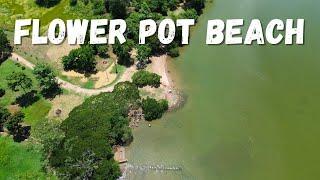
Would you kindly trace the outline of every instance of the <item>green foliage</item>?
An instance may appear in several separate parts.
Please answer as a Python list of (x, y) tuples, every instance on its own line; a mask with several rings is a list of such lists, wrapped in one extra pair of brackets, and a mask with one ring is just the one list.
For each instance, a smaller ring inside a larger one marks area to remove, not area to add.
[(125, 43), (121, 44), (120, 43), (117, 39), (116, 42), (113, 46), (113, 52), (117, 55), (118, 59), (118, 61), (117, 61), (120, 65), (129, 66), (133, 64), (133, 60), (130, 56), (130, 50), (131, 52), (133, 45), (134, 47), (134, 42), (132, 40), (128, 39)]
[(69, 0), (69, 5), (71, 6), (75, 6), (77, 4), (77, 0)]
[(96, 47), (97, 55), (102, 58), (104, 58), (108, 57), (108, 46), (106, 45), (96, 45)]
[(26, 130), (21, 124), (23, 121), (24, 117), (25, 117), (23, 113), (19, 111), (19, 112), (12, 115), (8, 118), (4, 125), (7, 129), (12, 136), (13, 134), (14, 141), (19, 142), (20, 142), (27, 138), (30, 134), (29, 135), (29, 130)]
[(5, 108), (1, 106), (0, 107), (0, 131), (4, 130), (3, 129), (4, 122), (5, 124), (10, 115), (9, 111)]
[(104, 0), (92, 0), (93, 4), (93, 14), (96, 15), (100, 15), (104, 14), (106, 10), (105, 8), (105, 4)]
[(10, 60), (3, 62), (2, 65), (0, 67), (0, 87), (1, 87), (6, 90), (5, 94), (0, 100), (0, 104), (4, 106), (7, 106), (15, 102), (17, 96), (22, 95), (19, 93), (17, 93), (13, 91), (11, 91), (9, 87), (6, 79), (8, 75), (9, 75), (13, 72), (22, 72), (26, 74), (27, 76), (31, 78), (33, 82), (33, 86), (36, 87), (36, 81), (33, 75), (31, 70), (29, 69), (22, 70), (22, 68), (18, 66), (17, 65), (17, 64)]
[(158, 101), (152, 98), (148, 97), (147, 98), (142, 100), (142, 106), (143, 112), (147, 121), (151, 121), (152, 120), (161, 118), (164, 112), (168, 110), (168, 103), (166, 100), (162, 100)]
[(158, 39), (157, 35), (153, 35), (153, 36), (147, 38), (146, 40), (146, 44), (151, 48), (152, 52), (152, 54), (160, 54), (164, 52), (163, 43), (162, 45)]
[(140, 98), (138, 89), (135, 85), (129, 82), (123, 82), (116, 85), (113, 92), (100, 94), (89, 98), (81, 105), (72, 110), (67, 119), (62, 123), (61, 128), (65, 132), (65, 137), (57, 147), (52, 151), (52, 155), (50, 158), (50, 165), (56, 169), (58, 174), (61, 178), (74, 179), (103, 179), (107, 177), (110, 179), (117, 179), (120, 175), (119, 167), (113, 158), (112, 146), (118, 144), (128, 144), (132, 139), (131, 129), (128, 126), (129, 121), (127, 117), (129, 106), (133, 104), (137, 104)]
[(5, 89), (0, 88), (0, 98), (4, 96), (5, 94)]
[(8, 87), (12, 90), (14, 91), (18, 91), (22, 89), (25, 92), (32, 87), (32, 81), (25, 73), (21, 72), (12, 72), (11, 74), (6, 77)]
[(1, 28), (0, 31), (0, 65), (7, 59), (11, 56), (12, 50), (13, 49), (10, 44), (9, 39), (8, 41), (7, 36)]
[(137, 12), (132, 12), (126, 20), (127, 25), (127, 29), (128, 37), (132, 39), (137, 42), (138, 42), (139, 38), (139, 22), (144, 19), (146, 18), (145, 14)]
[(45, 97), (53, 97), (60, 92), (60, 89), (58, 84), (55, 78), (55, 74), (50, 66), (46, 64), (40, 64), (38, 63), (35, 67), (33, 71), (33, 73), (38, 81), (41, 89), (41, 94)]
[(196, 13), (200, 14), (202, 10), (205, 6), (205, 0), (186, 0), (187, 5), (189, 8), (193, 8), (198, 12)]
[(141, 88), (148, 85), (154, 87), (159, 87), (161, 83), (160, 82), (161, 76), (157, 74), (149, 72), (144, 70), (141, 70), (137, 72), (132, 76), (132, 82), (137, 85), (137, 86)]
[(70, 52), (68, 56), (64, 56), (62, 59), (63, 67), (64, 65), (64, 70), (73, 70), (77, 72), (84, 73), (90, 73), (94, 71), (95, 70), (96, 62), (95, 58), (94, 57), (94, 53), (92, 47), (88, 46), (82, 46), (81, 48), (75, 49), (71, 51)]
[(152, 12), (156, 12), (160, 13), (165, 16), (167, 15), (168, 7), (168, 1), (166, 0), (152, 0), (148, 3), (150, 3), (150, 6), (149, 6)]
[(60, 143), (64, 137), (64, 133), (60, 128), (60, 124), (56, 121), (54, 121), (46, 119), (42, 119), (36, 124), (32, 130), (32, 137), (36, 139), (37, 141), (43, 145), (44, 152), (47, 154), (51, 154), (54, 148), (58, 147)]
[(151, 51), (152, 51), (150, 47), (146, 45), (139, 45), (137, 48), (138, 53), (137, 55), (137, 59), (140, 61), (148, 61), (150, 56), (151, 56)]
[(169, 56), (174, 57), (178, 57), (180, 55), (179, 50), (179, 48), (177, 47), (173, 47), (175, 48), (171, 48), (168, 53)]
[(179, 17), (179, 18), (184, 19), (195, 19), (196, 22), (198, 18), (197, 10), (196, 12), (196, 10), (192, 8), (193, 9), (188, 9), (180, 14)]
[(59, 0), (35, 0), (35, 3), (40, 6), (49, 8), (50, 7), (51, 7), (59, 3), (61, 1)]
[(129, 4), (129, 1), (127, 0), (108, 0), (108, 4), (107, 6), (109, 7), (109, 11), (114, 19), (125, 19), (127, 15), (127, 8)]
[(37, 145), (32, 145), (32, 147), (29, 145), (14, 142), (11, 137), (0, 137), (0, 179), (23, 179), (27, 180), (34, 179), (46, 179), (46, 175), (45, 174), (42, 169), (42, 153), (35, 146)]

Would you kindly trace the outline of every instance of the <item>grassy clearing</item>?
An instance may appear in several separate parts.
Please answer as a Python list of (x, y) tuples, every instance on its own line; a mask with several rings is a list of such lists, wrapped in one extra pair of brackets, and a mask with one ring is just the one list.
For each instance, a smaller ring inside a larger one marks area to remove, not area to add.
[[(5, 106), (7, 106), (15, 102), (16, 97), (20, 95), (20, 93), (11, 91), (7, 86), (6, 77), (13, 72), (24, 72), (29, 77), (33, 80), (33, 89), (38, 89), (38, 86), (36, 82), (37, 82), (33, 75), (31, 70), (27, 68), (24, 69), (23, 67), (18, 64), (17, 64), (10, 60), (6, 60), (0, 67), (0, 87), (6, 90), (6, 95), (1, 98), (0, 99), (0, 105)], [(50, 102), (41, 97), (38, 101), (27, 107), (23, 108), (22, 109), (22, 110), (25, 114), (25, 122), (30, 125), (35, 125), (35, 123), (45, 117), (48, 113), (51, 107), (51, 106)]]
[(41, 99), (30, 106), (22, 110), (25, 114), (25, 119), (24, 119), (26, 124), (33, 126), (37, 124), (37, 122), (38, 122), (46, 117), (51, 108), (51, 104), (46, 100), (42, 98)]
[(23, 68), (21, 65), (17, 64), (10, 60), (8, 60), (1, 64), (0, 69), (0, 87), (6, 90), (6, 92), (5, 96), (0, 99), (0, 105), (7, 106), (14, 102), (16, 98), (19, 94), (18, 92), (14, 92), (10, 90), (7, 86), (7, 84), (6, 77), (13, 72), (24, 72), (27, 76), (31, 78), (33, 82), (33, 87), (37, 87), (37, 82), (33, 75), (31, 70), (27, 68)]
[(42, 155), (41, 151), (37, 150), (29, 145), (21, 143), (17, 143), (13, 142), (12, 138), (8, 137), (0, 137), (0, 179), (45, 179), (46, 176), (44, 172), (42, 172)]

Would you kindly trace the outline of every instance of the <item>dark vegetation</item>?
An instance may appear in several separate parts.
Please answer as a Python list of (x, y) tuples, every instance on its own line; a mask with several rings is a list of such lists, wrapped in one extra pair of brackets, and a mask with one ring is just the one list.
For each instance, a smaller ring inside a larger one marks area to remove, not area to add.
[(55, 78), (56, 76), (52, 69), (49, 65), (45, 64), (37, 64), (34, 69), (33, 72), (33, 73), (35, 76), (39, 83), (40, 88), (40, 92), (44, 97), (51, 98), (55, 97), (56, 95), (61, 93), (61, 89), (60, 89), (56, 79)]
[(4, 96), (5, 94), (5, 89), (0, 88), (0, 98)]
[(63, 66), (65, 70), (75, 70), (76, 72), (85, 73), (90, 73), (95, 71), (96, 61), (96, 60), (94, 57), (94, 52), (92, 47), (90, 46), (82, 46), (81, 48), (75, 49), (70, 52), (68, 56), (64, 56), (62, 59)]
[(147, 121), (151, 121), (152, 120), (161, 118), (164, 112), (168, 110), (168, 101), (166, 100), (160, 100), (158, 101), (152, 98), (148, 97), (147, 98), (142, 100), (142, 106), (143, 112)]
[(2, 29), (0, 29), (0, 64), (10, 57), (13, 49), (10, 44), (9, 40), (8, 40), (6, 35)]
[(0, 107), (0, 132), (4, 131), (4, 128), (6, 128), (10, 135), (11, 134), (13, 137), (14, 141), (19, 142), (20, 142), (26, 139), (30, 136), (30, 127), (26, 126), (23, 125), (24, 114), (21, 112), (20, 111), (16, 113), (12, 114), (5, 108), (1, 106)]
[(9, 88), (13, 91), (21, 91), (21, 89), (24, 93), (28, 93), (26, 92), (31, 89), (32, 85), (32, 81), (25, 73), (21, 72), (12, 72), (11, 74), (6, 77), (7, 83)]
[(35, 3), (40, 6), (43, 7), (44, 7), (48, 8), (53, 6), (59, 3), (61, 1), (59, 0), (35, 0)]
[(144, 70), (141, 70), (137, 72), (132, 76), (132, 82), (137, 85), (137, 86), (141, 88), (145, 86), (158, 87), (160, 86), (160, 82), (161, 76), (157, 74), (149, 72)]
[(124, 82), (116, 85), (113, 92), (109, 93), (103, 93), (97, 96), (88, 98), (83, 104), (77, 107), (70, 113), (69, 117), (62, 123), (61, 128), (65, 132), (65, 137), (61, 142), (54, 150), (50, 159), (51, 166), (55, 167), (58, 173), (61, 178), (76, 179), (103, 179), (107, 177), (110, 179), (115, 179), (121, 175), (117, 163), (113, 160), (112, 145), (122, 145), (130, 143), (133, 139), (127, 116), (129, 110), (129, 106), (137, 106), (140, 98), (138, 89), (135, 85), (129, 82)]

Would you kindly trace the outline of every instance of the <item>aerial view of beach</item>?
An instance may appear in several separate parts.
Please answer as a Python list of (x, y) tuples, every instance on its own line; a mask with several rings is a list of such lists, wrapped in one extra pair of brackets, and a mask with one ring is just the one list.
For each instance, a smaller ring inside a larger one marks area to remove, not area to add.
[(319, 166), (320, 158), (320, 110), (320, 43), (319, 0), (141, 0), (0, 0), (0, 180), (121, 180), (318, 180), (320, 176)]

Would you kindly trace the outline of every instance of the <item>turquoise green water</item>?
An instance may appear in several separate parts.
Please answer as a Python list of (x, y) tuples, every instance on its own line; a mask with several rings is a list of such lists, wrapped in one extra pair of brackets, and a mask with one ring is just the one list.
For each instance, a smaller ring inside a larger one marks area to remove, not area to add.
[[(319, 33), (320, 27), (319, 15), (320, 0), (306, 0), (302, 1), (294, 0), (216, 0), (214, 5), (210, 6), (202, 17), (191, 39), (191, 43), (184, 51), (183, 55), (173, 63), (173, 69), (179, 73), (182, 88), (188, 96), (188, 101), (184, 108), (176, 112), (167, 114), (163, 119), (153, 122), (151, 129), (145, 125), (134, 132), (135, 139), (129, 150), (129, 158), (131, 164), (171, 164), (183, 166), (183, 173), (157, 172), (140, 172), (130, 173), (130, 179), (185, 179), (238, 180), (317, 180), (320, 176), (319, 166), (320, 160), (320, 57)], [(217, 46), (205, 46), (206, 20), (216, 18), (243, 18), (248, 19), (259, 18), (265, 23), (272, 19), (301, 18), (306, 18), (305, 46), (229, 46), (225, 45)]]

